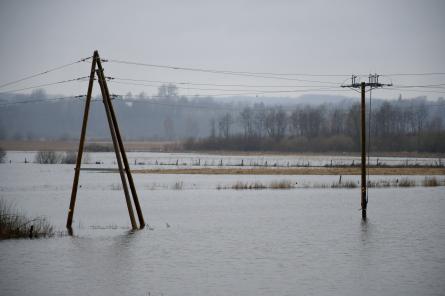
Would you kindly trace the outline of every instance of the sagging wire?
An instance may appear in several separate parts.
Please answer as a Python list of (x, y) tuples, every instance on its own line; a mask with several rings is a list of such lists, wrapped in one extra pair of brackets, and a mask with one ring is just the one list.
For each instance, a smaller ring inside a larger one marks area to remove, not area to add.
[(37, 100), (30, 100), (22, 101), (8, 102), (2, 103), (0, 104), (0, 108), (2, 107), (6, 107), (12, 105), (28, 104), (41, 103), (48, 102), (65, 100), (70, 99), (77, 99), (86, 97), (86, 95), (76, 95), (78, 96), (73, 96), (61, 97), (45, 99)]
[(61, 84), (66, 83), (83, 80), (89, 78), (89, 76), (83, 76), (85, 77), (81, 77), (65, 80), (49, 83), (43, 84), (27, 87), (16, 89), (10, 90), (6, 90), (2, 92), (4, 93), (12, 93), (27, 90), (44, 87)]
[(0, 88), (11, 85), (16, 84), (23, 81), (43, 75), (71, 66), (78, 63), (84, 62), (92, 58), (92, 56), (84, 58), (83, 58), (79, 60), (66, 64), (49, 69), (44, 71), (27, 76), (24, 77), (16, 80), (5, 83), (0, 85)]
[[(166, 65), (162, 65), (146, 63), (130, 61), (113, 59), (109, 59), (106, 61), (113, 63), (124, 64), (136, 66), (140, 66), (156, 68), (174, 70), (178, 70), (198, 72), (202, 72), (216, 74), (229, 75), (240, 76), (261, 78), (270, 79), (284, 80), (291, 81), (314, 82), (325, 84), (334, 85), (338, 85), (338, 83), (329, 81), (310, 80), (294, 78), (280, 76), (276, 74), (273, 77), (272, 73), (266, 74), (260, 74), (263, 72), (249, 72), (237, 71), (223, 70), (200, 68), (196, 68), (176, 66)], [(345, 75), (339, 75), (342, 76), (347, 76)]]

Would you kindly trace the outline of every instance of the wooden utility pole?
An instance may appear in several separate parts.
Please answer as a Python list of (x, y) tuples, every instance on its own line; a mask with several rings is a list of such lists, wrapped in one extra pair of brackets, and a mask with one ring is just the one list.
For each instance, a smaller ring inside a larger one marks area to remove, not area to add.
[(367, 170), (366, 157), (366, 103), (365, 99), (366, 93), (366, 87), (370, 87), (370, 89), (383, 87), (384, 86), (392, 86), (392, 84), (385, 84), (379, 83), (379, 75), (375, 74), (373, 75), (369, 75), (369, 80), (367, 83), (363, 82), (359, 83), (356, 82), (357, 76), (352, 74), (351, 82), (353, 82), (349, 85), (342, 85), (342, 87), (353, 88), (361, 88), (361, 106), (360, 111), (361, 133), (361, 201), (362, 219), (366, 221), (367, 213), (367, 191), (366, 174)]
[(139, 221), (141, 229), (145, 227), (145, 223), (140, 205), (134, 183), (130, 169), (128, 160), (126, 154), (116, 117), (113, 106), (111, 102), (109, 91), (103, 71), (102, 65), (100, 59), (98, 62), (98, 67), (101, 73), (101, 79), (104, 87), (105, 97), (107, 97), (110, 114), (119, 148), (121, 152), (125, 170), (128, 180), (133, 199), (133, 202), (135, 206)]
[[(72, 234), (72, 228), (71, 228), (75, 204), (79, 177), (86, 130), (87, 125), (89, 108), (91, 100), (91, 95), (95, 72), (97, 75), (100, 87), (111, 135), (118, 165), (124, 193), (132, 227), (133, 229), (137, 229), (137, 226), (134, 215), (133, 208), (127, 184), (127, 176), (140, 224), (140, 228), (144, 228), (145, 224), (138, 198), (129, 166), (116, 117), (112, 104), (100, 58), (98, 52), (95, 50), (93, 57), (91, 72), (83, 122), (76, 165), (75, 173), (67, 222), (67, 227), (70, 234)], [(126, 176), (125, 177), (124, 170), (125, 169)], [(124, 167), (122, 161), (123, 159)]]
[(365, 102), (366, 86), (365, 82), (361, 82), (361, 140), (361, 199), (362, 219), (366, 219), (367, 201), (366, 192), (367, 194), (366, 173), (366, 104)]
[(109, 126), (112, 140), (120, 175), (126, 202), (130, 218), (131, 224), (133, 229), (137, 229), (137, 227), (134, 215), (133, 208), (129, 194), (128, 188), (123, 168), (120, 151), (117, 141), (116, 132), (114, 125), (113, 120), (111, 116), (110, 109), (111, 100), (107, 95), (105, 91), (105, 80), (103, 74), (103, 69), (99, 68), (96, 72), (98, 77), (98, 81), (100, 86), (107, 119)]
[(91, 100), (93, 86), (96, 66), (97, 61), (99, 57), (97, 49), (93, 55), (88, 87), (85, 106), (83, 119), (81, 132), (80, 139), (77, 156), (75, 171), (70, 202), (68, 213), (67, 223), (66, 226), (71, 235), (72, 233), (72, 221), (74, 212), (79, 179), (81, 163), (83, 153), (86, 131)]

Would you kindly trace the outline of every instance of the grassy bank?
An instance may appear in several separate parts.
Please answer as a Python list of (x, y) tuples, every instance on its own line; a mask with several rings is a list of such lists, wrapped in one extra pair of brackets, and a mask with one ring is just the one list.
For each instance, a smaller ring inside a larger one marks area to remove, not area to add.
[[(282, 168), (257, 167), (259, 168), (184, 168), (162, 169), (152, 169), (132, 170), (133, 173), (150, 174), (192, 174), (215, 175), (360, 175), (360, 167), (312, 167)], [(420, 167), (375, 167), (369, 169), (369, 174), (372, 175), (445, 175), (445, 168), (433, 167), (428, 167), (424, 168)]]
[(29, 218), (18, 210), (10, 203), (0, 198), (0, 239), (23, 238), (27, 238), (50, 237), (54, 235), (54, 231), (53, 228), (44, 217)]

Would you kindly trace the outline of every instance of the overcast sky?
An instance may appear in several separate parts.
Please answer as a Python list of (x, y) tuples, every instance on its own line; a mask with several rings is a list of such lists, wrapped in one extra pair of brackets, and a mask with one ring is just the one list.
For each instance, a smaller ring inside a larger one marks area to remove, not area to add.
[[(155, 64), (254, 72), (331, 74), (341, 74), (445, 72), (445, 1), (414, 0), (334, 1), (239, 1), (232, 0), (216, 1), (0, 1), (0, 84), (88, 56), (97, 48), (102, 58), (124, 60)], [(170, 70), (105, 63), (106, 76), (162, 81), (205, 83), (214, 84), (283, 85), (318, 87), (328, 84)], [(89, 64), (81, 63), (70, 68), (0, 90), (12, 89), (89, 75)], [(445, 76), (383, 77), (382, 81), (405, 85), (445, 83)], [(85, 94), (87, 82), (76, 82), (45, 88), (49, 93), (68, 95)], [(156, 93), (156, 86), (139, 86), (110, 83), (111, 92), (124, 94), (129, 91), (135, 94), (144, 91), (150, 95)], [(200, 86), (211, 90), (179, 89), (182, 95), (228, 93), (215, 86)], [(377, 95), (381, 97), (395, 98), (401, 92), (405, 98), (420, 94), (409, 90), (381, 91)], [(293, 77), (305, 80), (319, 80), (341, 84), (347, 77)], [(235, 93), (247, 88), (232, 87), (228, 89)], [(424, 93), (433, 99), (444, 94)], [(252, 90), (265, 90), (260, 86)], [(283, 91), (296, 88), (283, 87)], [(346, 92), (351, 97), (356, 93)]]

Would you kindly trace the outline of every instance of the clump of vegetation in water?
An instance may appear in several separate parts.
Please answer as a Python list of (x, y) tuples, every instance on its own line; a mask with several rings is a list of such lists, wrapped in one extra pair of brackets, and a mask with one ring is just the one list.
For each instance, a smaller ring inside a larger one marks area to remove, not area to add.
[(426, 187), (433, 187), (440, 186), (440, 181), (435, 177), (424, 177), (426, 178), (422, 181), (422, 185)]
[(331, 185), (331, 188), (354, 188), (358, 187), (357, 183), (356, 182), (351, 180), (346, 180), (348, 181), (340, 182), (336, 182)]
[(174, 183), (172, 187), (172, 189), (177, 190), (182, 190), (184, 186), (184, 183), (182, 181), (178, 181)]
[(73, 151), (68, 151), (66, 152), (65, 152), (61, 160), (61, 163), (66, 164), (76, 164), (77, 158), (77, 153)]
[(6, 155), (6, 151), (1, 147), (0, 148), (0, 163), (3, 163), (5, 160)]
[(251, 189), (257, 190), (262, 189), (287, 189), (294, 188), (294, 186), (292, 182), (288, 180), (281, 180), (279, 181), (274, 181), (269, 184), (264, 184), (258, 181), (251, 183), (238, 181), (234, 184), (230, 186), (226, 186), (218, 185), (217, 188), (218, 190), (223, 189), (246, 190)]
[(270, 184), (269, 188), (274, 189), (289, 189), (294, 187), (292, 182), (288, 180), (281, 180), (279, 181), (275, 181)]
[[(264, 189), (268, 187), (260, 182), (249, 183), (245, 183), (240, 181), (238, 181), (229, 188), (237, 190), (250, 189)], [(220, 189), (228, 189), (226, 188), (217, 188)]]
[(39, 164), (57, 164), (61, 162), (63, 158), (63, 156), (61, 153), (53, 151), (38, 151), (35, 157), (34, 161)]
[(28, 218), (24, 214), (19, 212), (11, 203), (9, 203), (2, 199), (0, 199), (0, 239), (23, 238), (27, 238), (50, 237), (54, 236), (54, 232), (53, 228), (44, 217)]
[(397, 183), (399, 187), (412, 187), (416, 185), (415, 181), (407, 178), (403, 178)]

